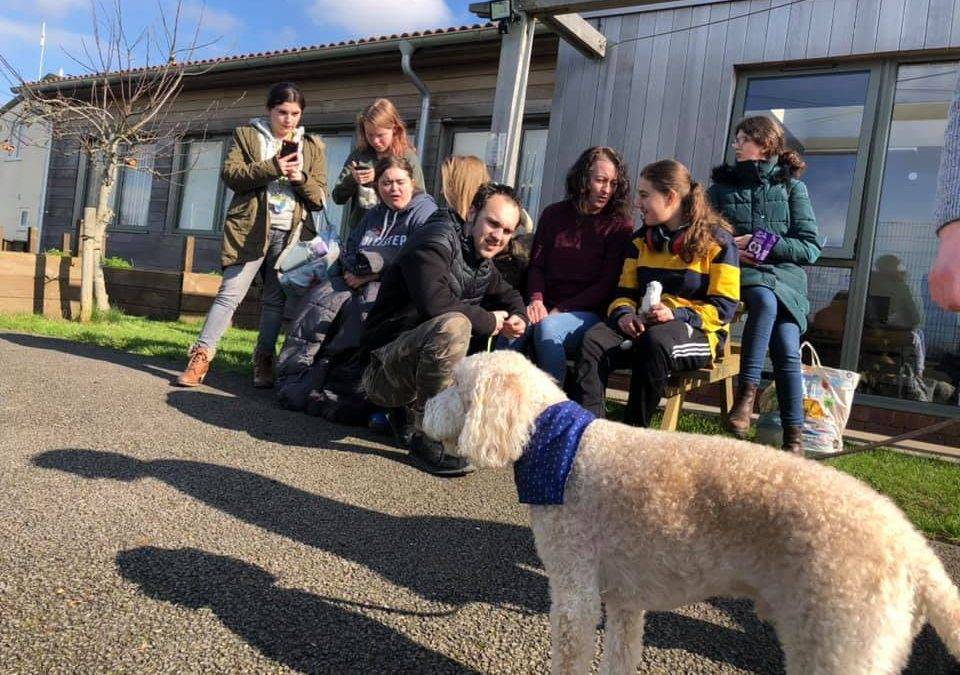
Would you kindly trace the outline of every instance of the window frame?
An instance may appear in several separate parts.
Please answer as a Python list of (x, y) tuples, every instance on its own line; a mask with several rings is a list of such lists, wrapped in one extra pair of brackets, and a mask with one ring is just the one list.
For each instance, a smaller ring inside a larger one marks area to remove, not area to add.
[(4, 153), (4, 161), (23, 161), (22, 151), (25, 144), (23, 136), (24, 124), (21, 120), (17, 120), (10, 123), (10, 141), (14, 148), (14, 153)]
[(181, 212), (184, 193), (185, 180), (188, 175), (189, 145), (195, 142), (219, 142), (221, 147), (219, 162), (221, 166), (230, 150), (232, 134), (192, 135), (181, 139), (175, 145), (174, 169), (176, 178), (172, 179), (167, 211), (167, 231), (180, 235), (216, 239), (222, 238), (225, 213), (224, 200), (227, 187), (218, 171), (217, 178), (217, 194), (211, 228), (207, 229), (181, 226)]
[[(442, 129), (436, 162), (437, 172), (434, 183), (434, 196), (438, 204), (442, 203), (442, 190), (440, 173), (440, 167), (445, 158), (452, 155), (456, 133), (469, 132), (490, 132), (492, 121), (492, 117), (474, 117), (472, 118), (445, 118), (441, 120)], [(544, 130), (549, 131), (550, 114), (532, 114), (524, 117), (521, 132), (521, 143), (518, 156), (518, 172), (519, 170), (519, 158), (522, 158), (524, 149), (524, 133), (529, 130)], [(535, 231), (539, 214), (530, 213)], [(546, 205), (540, 204), (540, 211)], [(486, 157), (480, 157), (484, 162)]]
[[(113, 195), (115, 210), (113, 223), (107, 229), (107, 233), (150, 233), (150, 206), (156, 177), (150, 173), (150, 195), (147, 200), (147, 213), (144, 227), (124, 227), (119, 225), (122, 210), (123, 192), (127, 178), (126, 167), (121, 162), (117, 174), (117, 184), (114, 189)], [(158, 143), (151, 143), (153, 151), (154, 168), (158, 155)]]
[[(887, 148), (892, 125), (898, 70), (903, 65), (951, 62), (960, 60), (960, 50), (952, 49), (933, 54), (919, 54), (836, 62), (817, 62), (762, 68), (737, 68), (734, 98), (729, 117), (727, 138), (731, 140), (734, 124), (742, 116), (746, 95), (746, 82), (755, 77), (784, 76), (865, 70), (870, 69), (871, 76), (863, 119), (857, 169), (861, 169), (860, 154), (866, 151), (866, 160), (862, 175), (858, 171), (854, 179), (854, 189), (857, 193), (858, 210), (852, 213), (848, 208), (848, 223), (851, 213), (857, 217), (851, 257), (834, 257), (835, 247), (824, 248), (824, 253), (814, 266), (851, 269), (845, 327), (841, 350), (839, 368), (858, 373), (869, 284), (877, 233)], [(960, 407), (938, 403), (916, 401), (862, 393), (857, 391), (854, 398), (856, 404), (911, 413), (952, 418), (960, 418)], [(728, 142), (724, 154), (725, 161), (730, 161), (734, 154)]]
[(736, 121), (743, 117), (749, 83), (754, 80), (861, 72), (870, 72), (864, 105), (850, 200), (848, 205), (843, 243), (839, 246), (824, 247), (821, 259), (828, 261), (852, 261), (856, 259), (858, 234), (862, 226), (861, 216), (865, 194), (864, 188), (871, 157), (870, 141), (873, 134), (882, 76), (883, 63), (879, 61), (860, 61), (841, 64), (811, 65), (806, 67), (784, 66), (776, 68), (748, 69), (738, 69), (735, 94), (724, 157), (724, 162), (734, 162), (734, 152), (730, 144), (733, 139), (733, 127)]

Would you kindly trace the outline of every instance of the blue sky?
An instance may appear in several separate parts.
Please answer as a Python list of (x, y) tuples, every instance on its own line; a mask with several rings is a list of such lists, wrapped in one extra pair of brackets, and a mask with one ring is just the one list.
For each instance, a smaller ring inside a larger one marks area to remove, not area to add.
[[(351, 38), (473, 23), (480, 20), (468, 12), (469, 0), (271, 0), (267, 3), (260, 0), (184, 0), (184, 25), (192, 31), (200, 23), (200, 42), (217, 41), (199, 54), (203, 58), (326, 43)], [(4, 0), (0, 5), (0, 54), (28, 80), (36, 78), (39, 66), (41, 22), (46, 21), (47, 47), (43, 71), (57, 73), (61, 67), (65, 74), (79, 74), (85, 71), (72, 57), (82, 57), (84, 44), (92, 45), (93, 23), (90, 0)], [(160, 27), (158, 3), (149, 0), (119, 0), (128, 32), (138, 32), (150, 25)], [(0, 77), (0, 102), (10, 99), (8, 76)], [(171, 16), (177, 0), (160, 0), (166, 15)]]

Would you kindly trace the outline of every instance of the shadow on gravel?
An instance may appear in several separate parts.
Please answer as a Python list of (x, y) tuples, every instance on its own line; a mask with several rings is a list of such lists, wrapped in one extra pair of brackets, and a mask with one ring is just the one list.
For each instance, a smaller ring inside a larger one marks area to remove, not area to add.
[(425, 672), (432, 673), (477, 673), (442, 654), (420, 645), (375, 619), (349, 609), (345, 604), (295, 589), (277, 587), (275, 576), (258, 566), (229, 557), (216, 555), (192, 548), (172, 550), (152, 547), (142, 547), (118, 553), (115, 563), (122, 577), (138, 585), (148, 597), (193, 609), (209, 607), (223, 624), (268, 658), (300, 672), (315, 673)]
[(547, 579), (539, 570), (540, 566), (529, 528), (466, 518), (435, 516), (398, 517), (315, 495), (255, 473), (202, 462), (179, 460), (142, 461), (119, 453), (68, 449), (42, 453), (31, 460), (38, 467), (58, 470), (92, 479), (111, 479), (125, 481), (155, 478), (213, 507), (253, 525), (363, 565), (428, 600), (458, 607), (473, 602), (481, 602), (539, 614), (548, 610)]

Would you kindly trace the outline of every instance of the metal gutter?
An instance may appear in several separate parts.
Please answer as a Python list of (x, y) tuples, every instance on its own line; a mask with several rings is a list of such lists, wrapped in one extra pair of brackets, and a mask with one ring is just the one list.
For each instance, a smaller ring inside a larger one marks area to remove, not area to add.
[(421, 93), (421, 104), (419, 120), (417, 126), (417, 134), (416, 145), (419, 158), (422, 166), (424, 159), (427, 127), (429, 119), (430, 93), (426, 86), (413, 70), (411, 64), (411, 58), (416, 48), (409, 40), (404, 40), (399, 43), (399, 48), (402, 55), (401, 62), (401, 67), (404, 73)]

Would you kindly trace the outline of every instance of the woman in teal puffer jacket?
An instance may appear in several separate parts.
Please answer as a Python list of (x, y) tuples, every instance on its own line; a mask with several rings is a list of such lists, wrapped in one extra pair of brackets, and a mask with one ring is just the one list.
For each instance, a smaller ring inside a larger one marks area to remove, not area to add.
[[(741, 264), (741, 295), (748, 312), (743, 338), (739, 387), (727, 423), (728, 430), (743, 438), (747, 434), (766, 352), (770, 349), (783, 429), (783, 449), (802, 455), (803, 395), (800, 356), (800, 336), (805, 332), (809, 310), (806, 273), (801, 266), (811, 264), (819, 258), (821, 248), (816, 220), (805, 183), (797, 179), (806, 166), (799, 154), (786, 148), (784, 128), (772, 118), (758, 116), (744, 119), (736, 128), (734, 144), (737, 163), (715, 168), (708, 194), (714, 206), (733, 227)], [(759, 229), (779, 237), (764, 261), (760, 262), (747, 250), (751, 239)]]

